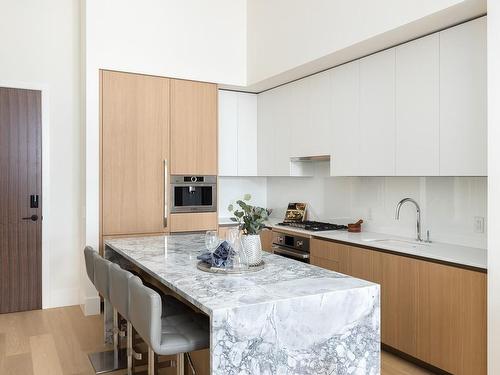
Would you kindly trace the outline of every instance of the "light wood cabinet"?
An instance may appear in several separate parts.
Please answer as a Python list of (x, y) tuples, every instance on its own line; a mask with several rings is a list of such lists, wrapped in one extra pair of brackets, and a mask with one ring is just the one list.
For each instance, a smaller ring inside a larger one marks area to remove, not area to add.
[(202, 212), (200, 213), (178, 213), (170, 215), (170, 230), (172, 233), (185, 232), (194, 232), (199, 231), (218, 230), (218, 217), (217, 212)]
[(215, 84), (183, 80), (171, 79), (171, 139), (170, 156), (171, 174), (178, 175), (217, 175), (217, 88)]
[(169, 174), (217, 175), (217, 89), (215, 84), (176, 80), (160, 77), (101, 70), (101, 236), (148, 234), (174, 232), (213, 230), (217, 229), (217, 213), (201, 213), (171, 214), (165, 221), (165, 197), (169, 197)]
[(262, 250), (269, 252), (272, 252), (272, 247), (273, 237), (272, 230), (266, 228), (261, 231), (260, 236), (262, 248)]
[(378, 252), (373, 251), (356, 247), (349, 246), (347, 256), (343, 256), (347, 259), (347, 264), (344, 268), (349, 275), (376, 283), (381, 285), (382, 277), (382, 254)]
[(163, 199), (166, 186), (164, 179), (164, 161), (169, 159), (170, 79), (109, 71), (101, 71), (101, 78), (101, 235), (107, 235), (147, 233), (156, 233), (166, 231), (163, 220)]
[(317, 266), (329, 269), (333, 271), (347, 274), (348, 272), (347, 266), (348, 262), (347, 259), (349, 250), (349, 246), (336, 243), (319, 240), (312, 238), (310, 246), (310, 263)]
[(446, 176), (465, 176), (470, 175), (487, 176), (487, 75), (486, 16), (440, 32), (440, 174)]
[[(196, 370), (196, 374), (192, 370), (190, 366), (186, 363), (184, 367), (186, 375), (206, 375), (210, 375), (211, 371), (210, 366), (210, 349), (205, 349), (197, 351), (189, 353), (193, 362), (193, 366)], [(172, 373), (177, 373), (176, 369), (172, 367)], [(168, 372), (167, 375), (171, 375)]]
[(485, 273), (408, 257), (312, 238), (311, 243), (311, 264), (381, 284), (381, 330), (383, 343), (411, 356), (448, 372), (459, 375), (477, 374), (482, 375), (486, 374), (486, 326), (487, 312), (486, 291), (487, 277)]
[(342, 244), (320, 240), (313, 238), (311, 241), (311, 264), (330, 269), (334, 271), (350, 275), (359, 278), (377, 283), (380, 283), (381, 276), (380, 261), (381, 261), (379, 253)]
[(486, 374), (487, 330), (487, 274), (429, 262), (418, 261), (419, 269), (418, 324), (420, 335), (418, 343), (418, 356), (430, 363), (453, 374)]
[(416, 348), (419, 337), (419, 333), (417, 329), (418, 303), (417, 297), (418, 279), (418, 265), (414, 259), (387, 254), (382, 254), (381, 271), (382, 276), (381, 281), (381, 302), (382, 318), (381, 322), (382, 342), (390, 346), (415, 357), (418, 357)]

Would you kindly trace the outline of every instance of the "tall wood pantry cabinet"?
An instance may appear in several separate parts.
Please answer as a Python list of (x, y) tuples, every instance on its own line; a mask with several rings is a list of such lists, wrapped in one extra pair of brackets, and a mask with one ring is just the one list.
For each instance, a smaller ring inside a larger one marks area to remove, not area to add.
[(101, 200), (100, 204), (101, 218), (101, 236), (155, 234), (169, 232), (211, 229), (217, 225), (217, 213), (169, 214), (171, 174), (199, 175), (217, 175), (217, 88), (215, 84), (172, 79), (168, 78), (103, 70), (101, 74), (101, 148), (100, 152), (101, 174)]

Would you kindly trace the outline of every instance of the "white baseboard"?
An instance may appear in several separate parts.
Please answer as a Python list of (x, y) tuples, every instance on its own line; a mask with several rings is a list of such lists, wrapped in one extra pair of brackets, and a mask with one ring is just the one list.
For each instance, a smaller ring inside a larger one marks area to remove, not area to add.
[(67, 288), (69, 289), (64, 289), (53, 291), (50, 296), (50, 300), (43, 308), (50, 308), (79, 305), (79, 288)]
[(100, 305), (101, 301), (99, 296), (94, 296), (96, 297), (88, 297), (84, 298), (83, 304), (80, 305), (83, 312), (85, 316), (93, 315), (97, 315), (100, 314)]

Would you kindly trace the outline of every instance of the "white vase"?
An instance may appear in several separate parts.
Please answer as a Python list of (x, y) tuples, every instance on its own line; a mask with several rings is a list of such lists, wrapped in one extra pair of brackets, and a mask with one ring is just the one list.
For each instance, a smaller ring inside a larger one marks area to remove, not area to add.
[(260, 235), (242, 235), (241, 239), (243, 246), (243, 248), (248, 258), (248, 262), (250, 266), (259, 264), (262, 260), (262, 248), (260, 239)]

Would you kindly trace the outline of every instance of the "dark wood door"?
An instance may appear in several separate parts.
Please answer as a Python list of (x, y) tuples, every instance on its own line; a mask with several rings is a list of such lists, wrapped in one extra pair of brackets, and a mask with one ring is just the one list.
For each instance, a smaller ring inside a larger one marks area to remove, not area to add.
[(42, 211), (41, 202), (41, 91), (7, 88), (0, 87), (0, 313), (40, 309), (42, 300), (41, 253), (41, 233), (42, 224), (41, 215)]

